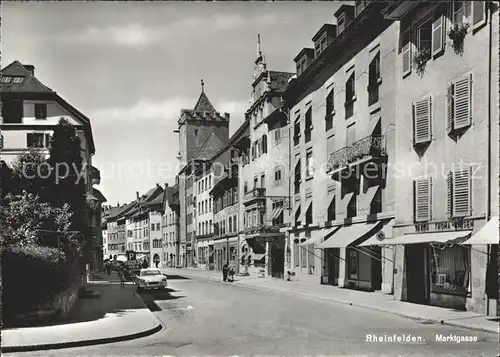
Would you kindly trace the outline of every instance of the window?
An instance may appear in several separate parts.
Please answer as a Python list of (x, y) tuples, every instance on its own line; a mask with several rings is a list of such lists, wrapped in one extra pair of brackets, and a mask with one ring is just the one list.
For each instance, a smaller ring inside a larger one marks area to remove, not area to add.
[(267, 153), (267, 135), (264, 134), (262, 138), (262, 153)]
[(276, 168), (274, 173), (275, 175), (275, 185), (277, 186), (281, 184), (282, 177), (281, 176), (281, 170), (280, 168)]
[(454, 1), (453, 4), (453, 22), (456, 23), (469, 22), (472, 12), (472, 1)]
[(156, 230), (159, 231), (160, 229), (160, 223), (156, 223)]
[(208, 185), (210, 189), (212, 186), (211, 177), (210, 175), (208, 178)]
[(153, 224), (151, 224), (151, 230), (154, 231), (155, 229), (155, 225)]
[(237, 219), (236, 214), (233, 218), (233, 232), (237, 232)]
[(300, 247), (301, 255), (301, 267), (303, 268), (307, 268), (307, 251), (304, 247)]
[(432, 204), (431, 197), (431, 185), (432, 183), (430, 177), (429, 179), (424, 179), (414, 180), (414, 216), (415, 222), (423, 222), (431, 220), (431, 208)]
[(444, 248), (443, 250), (435, 247), (429, 246), (429, 270), (431, 278), (431, 282), (430, 291), (435, 293), (454, 294), (460, 295), (465, 297), (469, 291), (470, 283), (470, 249), (459, 245)]
[(420, 53), (425, 56), (426, 59), (429, 59), (431, 55), (432, 31), (432, 21), (430, 17), (417, 27), (417, 48)]
[(356, 1), (355, 2), (355, 16), (358, 16), (362, 11), (365, 8), (367, 0), (358, 0)]
[(435, 56), (443, 52), (445, 47), (446, 37), (446, 33), (445, 28), (446, 18), (444, 14), (439, 12), (435, 14), (434, 20), (432, 24), (432, 55)]
[(306, 212), (305, 220), (306, 220), (305, 224), (307, 225), (311, 225), (313, 222), (313, 211), (312, 202), (309, 206), (309, 207)]
[(336, 218), (336, 198), (334, 195), (328, 207), (327, 214), (327, 221), (334, 221)]
[(326, 98), (326, 114), (325, 118), (326, 122), (326, 131), (327, 131), (333, 128), (333, 116), (335, 115), (334, 104), (334, 89), (332, 88), (328, 94)]
[(305, 71), (306, 67), (307, 67), (306, 58), (303, 58), (301, 62), (301, 73)]
[(24, 81), (24, 77), (14, 77), (12, 81), (12, 83), (22, 83)]
[(299, 115), (295, 121), (294, 126), (294, 146), (297, 146), (299, 143), (300, 135), (301, 137), (300, 130), (300, 117)]
[(332, 135), (327, 138), (327, 157), (328, 159), (333, 152), (334, 152), (335, 146), (335, 137), (336, 136)]
[(402, 58), (403, 76), (405, 76), (410, 73), (412, 68), (411, 37), (411, 33), (409, 29), (407, 31), (403, 33), (402, 38), (402, 50), (401, 48)]
[(2, 102), (2, 112), (3, 122), (6, 124), (15, 124), (22, 123), (23, 114), (24, 114), (23, 104), (22, 100), (10, 100)]
[(231, 233), (232, 231), (232, 217), (229, 217), (228, 232)]
[(35, 119), (46, 119), (47, 117), (47, 105), (44, 103), (36, 103), (35, 105), (34, 103)]
[(246, 194), (248, 191), (248, 183), (246, 180), (244, 183), (244, 193)]
[(355, 132), (355, 125), (353, 124), (348, 127), (347, 126), (346, 139), (346, 146), (348, 147), (352, 146), (355, 142), (356, 135)]
[(369, 66), (369, 80), (368, 91), (369, 105), (373, 105), (379, 101), (379, 94), (380, 72), (380, 51), (373, 59)]
[(354, 102), (356, 98), (355, 93), (355, 72), (353, 72), (350, 76), (346, 83), (346, 87), (345, 108), (345, 115), (346, 119), (350, 118), (354, 113)]
[(340, 34), (345, 28), (345, 14), (341, 14), (337, 19), (337, 33)]
[(307, 143), (311, 141), (311, 132), (313, 127), (312, 120), (312, 107), (308, 107), (310, 108), (306, 111), (305, 118), (305, 142)]
[(1, 82), (2, 83), (11, 83), (12, 79), (12, 77), (8, 76), (3, 76)]
[(49, 148), (50, 146), (51, 135), (47, 133), (28, 133), (27, 136), (27, 147), (32, 148)]
[(301, 160), (299, 159), (295, 167), (295, 181), (294, 179), (295, 185), (295, 194), (300, 193), (301, 174)]
[(310, 151), (306, 153), (306, 177), (312, 177), (314, 174), (314, 160), (312, 151)]
[(471, 194), (472, 190), (471, 186), (472, 182), (471, 177), (471, 168), (463, 168), (465, 169), (449, 172), (447, 180), (447, 212), (449, 216), (456, 217), (461, 217), (470, 216), (472, 212), (471, 201)]
[(209, 212), (212, 212), (212, 198), (210, 198), (209, 201)]
[(419, 144), (428, 143), (431, 139), (431, 115), (432, 112), (431, 107), (431, 97), (429, 96), (413, 104), (413, 141), (414, 145)]
[(358, 271), (358, 265), (357, 267), (358, 262), (357, 251), (352, 248), (347, 248), (348, 254), (348, 259), (347, 263), (348, 267), (348, 278), (351, 279), (357, 279)]
[(449, 135), (456, 130), (464, 129), (470, 126), (472, 121), (472, 74), (464, 76), (455, 81), (448, 87), (446, 100), (447, 100), (447, 119), (446, 128)]

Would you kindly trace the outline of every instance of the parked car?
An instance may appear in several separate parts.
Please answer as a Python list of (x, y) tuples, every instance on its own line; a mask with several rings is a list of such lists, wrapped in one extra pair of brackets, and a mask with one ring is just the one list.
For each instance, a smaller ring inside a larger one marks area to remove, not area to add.
[(143, 290), (156, 289), (165, 289), (167, 286), (167, 279), (166, 275), (163, 275), (159, 269), (153, 268), (147, 268), (145, 269), (141, 269), (138, 276), (136, 276), (136, 282), (139, 291)]

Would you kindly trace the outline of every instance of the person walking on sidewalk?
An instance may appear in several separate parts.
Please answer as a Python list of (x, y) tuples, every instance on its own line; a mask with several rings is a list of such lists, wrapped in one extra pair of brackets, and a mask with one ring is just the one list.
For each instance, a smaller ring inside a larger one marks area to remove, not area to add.
[(124, 288), (125, 283), (125, 279), (123, 270), (121, 268), (118, 272), (118, 275), (120, 279), (120, 283), (122, 288)]
[(224, 282), (227, 281), (227, 277), (229, 268), (227, 263), (226, 262), (223, 266), (222, 270), (223, 276), (223, 280)]

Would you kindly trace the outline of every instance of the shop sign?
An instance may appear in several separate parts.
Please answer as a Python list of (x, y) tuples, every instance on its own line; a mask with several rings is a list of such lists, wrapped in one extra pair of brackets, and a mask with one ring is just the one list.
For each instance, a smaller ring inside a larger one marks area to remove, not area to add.
[(425, 232), (444, 231), (465, 230), (474, 229), (474, 220), (470, 219), (458, 219), (456, 220), (444, 221), (440, 222), (428, 223), (423, 223), (415, 224), (415, 232)]
[(274, 237), (256, 237), (256, 242), (261, 244), (264, 243), (273, 242), (277, 239)]

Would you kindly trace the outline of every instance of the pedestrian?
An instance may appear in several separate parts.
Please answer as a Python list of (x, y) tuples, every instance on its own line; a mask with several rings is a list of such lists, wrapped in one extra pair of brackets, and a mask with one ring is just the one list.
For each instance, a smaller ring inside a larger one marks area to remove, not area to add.
[(145, 258), (143, 261), (143, 269), (147, 269), (148, 267), (148, 263)]
[(224, 282), (227, 281), (228, 269), (228, 265), (226, 262), (223, 266), (222, 270), (223, 276), (223, 280)]
[(125, 283), (125, 279), (123, 270), (121, 268), (118, 272), (118, 275), (120, 279), (120, 283), (122, 288), (124, 288)]
[(155, 262), (156, 268), (158, 268), (159, 262), (157, 259)]

